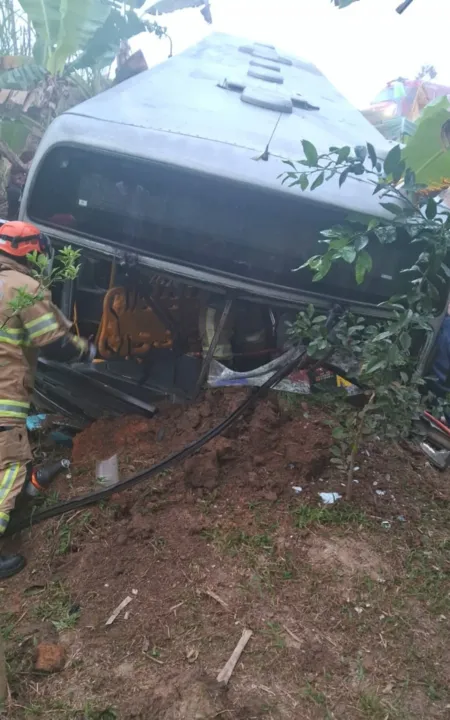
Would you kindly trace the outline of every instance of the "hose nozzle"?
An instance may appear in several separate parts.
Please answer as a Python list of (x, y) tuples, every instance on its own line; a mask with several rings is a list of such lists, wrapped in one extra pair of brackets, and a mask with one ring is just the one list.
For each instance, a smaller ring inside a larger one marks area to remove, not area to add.
[(26, 494), (31, 497), (35, 497), (46, 492), (51, 483), (60, 472), (70, 467), (70, 460), (66, 459), (62, 459), (45, 467), (43, 467), (32, 471), (31, 477), (28, 482), (25, 489)]

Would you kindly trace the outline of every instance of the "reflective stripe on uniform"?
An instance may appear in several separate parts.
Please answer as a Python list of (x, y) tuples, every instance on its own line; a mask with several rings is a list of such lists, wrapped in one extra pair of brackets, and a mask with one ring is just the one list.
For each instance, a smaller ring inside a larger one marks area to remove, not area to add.
[(21, 328), (9, 328), (6, 326), (0, 330), (0, 343), (5, 343), (17, 346), (25, 345), (27, 336), (26, 332)]
[(6, 499), (12, 488), (17, 477), (20, 467), (20, 463), (14, 463), (7, 468), (4, 472), (0, 480), (0, 502)]
[(16, 401), (7, 399), (0, 399), (0, 417), (8, 417), (26, 419), (29, 409), (29, 403), (25, 402)]
[(82, 338), (79, 337), (75, 335), (71, 335), (68, 339), (80, 352), (85, 352), (87, 348), (86, 345), (86, 341)]
[(48, 313), (24, 324), (28, 334), (28, 338), (32, 340), (37, 338), (48, 332), (58, 329), (59, 326), (53, 313)]
[(9, 522), (10, 514), (5, 512), (0, 512), (0, 535), (2, 535), (5, 531), (7, 527)]

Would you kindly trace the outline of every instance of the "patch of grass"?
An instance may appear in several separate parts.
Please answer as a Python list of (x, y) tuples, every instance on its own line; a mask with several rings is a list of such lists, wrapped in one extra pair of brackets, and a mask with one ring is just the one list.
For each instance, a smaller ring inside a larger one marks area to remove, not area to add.
[(361, 682), (364, 680), (365, 676), (365, 669), (362, 660), (361, 655), (359, 652), (356, 662), (356, 673), (358, 681)]
[(426, 693), (429, 699), (433, 702), (437, 702), (441, 700), (443, 696), (443, 688), (436, 683), (430, 683), (426, 689)]
[(59, 530), (58, 543), (56, 551), (56, 556), (61, 556), (69, 553), (71, 547), (72, 537), (72, 531), (70, 525), (66, 524)]
[(4, 641), (8, 641), (10, 638), (14, 628), (16, 621), (14, 613), (10, 613), (0, 613), (0, 633)]
[(342, 525), (353, 524), (368, 525), (368, 519), (365, 513), (360, 509), (347, 504), (339, 502), (331, 506), (322, 506), (302, 505), (296, 508), (293, 512), (295, 526), (300, 529), (306, 528), (311, 525)]
[(428, 549), (414, 549), (409, 555), (406, 562), (406, 569), (408, 580), (408, 593), (417, 599), (424, 602), (431, 613), (436, 614), (446, 614), (450, 612), (450, 574), (449, 570), (450, 552), (450, 541), (446, 540)]
[(82, 710), (75, 709), (59, 701), (49, 701), (44, 705), (40, 703), (32, 703), (26, 706), (20, 706), (26, 719), (49, 717), (59, 718), (57, 720), (118, 720), (118, 716), (115, 710), (111, 707), (100, 710), (95, 709), (90, 702), (86, 703)]
[(75, 627), (80, 615), (79, 609), (73, 602), (67, 589), (59, 581), (51, 584), (34, 612), (37, 619), (45, 621), (50, 621), (58, 632)]
[(45, 496), (43, 503), (39, 505), (39, 510), (47, 509), (52, 507), (60, 502), (60, 497), (59, 493), (55, 490), (50, 490)]
[(76, 716), (76, 720), (117, 720), (118, 716), (114, 709), (110, 707), (103, 710), (93, 710), (89, 702), (83, 710), (84, 711)]
[(399, 717), (397, 710), (391, 705), (383, 701), (375, 693), (365, 692), (360, 695), (359, 702), (359, 708), (363, 717), (372, 720), (392, 720)]
[(286, 643), (283, 630), (280, 624), (276, 622), (267, 621), (265, 624), (266, 626), (262, 633), (270, 638), (272, 646), (278, 649), (283, 649), (286, 647)]
[(239, 529), (226, 533), (221, 533), (214, 529), (202, 532), (202, 537), (212, 542), (221, 550), (226, 552), (232, 556), (242, 553), (244, 549), (257, 550), (261, 550), (270, 555), (274, 550), (274, 545), (272, 537), (267, 533), (263, 533), (254, 535), (250, 535), (244, 531)]
[(308, 682), (303, 692), (303, 695), (310, 700), (315, 704), (321, 706), (325, 706), (327, 701), (326, 702), (326, 697), (324, 693), (318, 690), (312, 685)]
[(261, 596), (263, 589), (272, 589), (276, 581), (289, 581), (295, 577), (295, 568), (289, 554), (282, 558), (277, 554), (274, 539), (271, 533), (278, 525), (273, 523), (264, 527), (264, 531), (252, 535), (239, 528), (230, 532), (222, 532), (217, 529), (207, 530), (202, 533), (202, 537), (213, 544), (219, 552), (241, 559), (253, 572), (250, 591), (257, 591)]
[(74, 534), (85, 529), (90, 525), (92, 518), (92, 512), (88, 511), (79, 516), (72, 524), (65, 523), (59, 530), (58, 533), (57, 547), (55, 553), (58, 556), (62, 556), (67, 554), (71, 551)]

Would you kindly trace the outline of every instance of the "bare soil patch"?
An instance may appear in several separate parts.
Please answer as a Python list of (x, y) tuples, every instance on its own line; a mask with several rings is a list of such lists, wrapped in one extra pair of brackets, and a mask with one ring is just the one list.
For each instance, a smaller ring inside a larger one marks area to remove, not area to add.
[[(405, 447), (368, 446), (359, 459), (353, 504), (322, 505), (318, 492), (342, 492), (345, 480), (329, 462), (330, 432), (319, 409), (305, 401), (288, 408), (275, 393), (235, 426), (189, 460), (100, 506), (48, 522), (22, 534), (20, 543), (29, 560), (25, 572), (0, 586), (2, 631), (6, 640), (12, 696), (3, 714), (10, 719), (55, 718), (63, 720), (213, 720), (293, 720), (438, 719), (450, 713), (450, 659), (448, 627), (450, 612), (449, 476), (433, 470), (420, 455)], [(75, 439), (72, 479), (61, 478), (55, 487), (61, 497), (79, 495), (96, 487), (95, 462), (118, 451), (123, 477), (155, 463), (207, 431), (242, 401), (245, 391), (213, 391), (188, 410), (167, 405), (155, 419), (127, 418), (99, 421)], [(63, 646), (65, 665), (61, 672), (45, 673), (36, 669), (36, 646), (41, 642)], [(247, 626), (254, 632), (226, 689), (217, 686), (215, 679)], [(133, 598), (110, 627), (104, 623), (125, 597)]]

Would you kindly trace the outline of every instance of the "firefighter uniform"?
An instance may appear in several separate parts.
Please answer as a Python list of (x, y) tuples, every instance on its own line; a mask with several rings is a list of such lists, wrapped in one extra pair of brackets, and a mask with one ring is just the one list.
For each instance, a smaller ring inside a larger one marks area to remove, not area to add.
[[(65, 339), (76, 347), (80, 353), (86, 350), (86, 342), (70, 333), (71, 324), (51, 301), (50, 292), (42, 289), (38, 281), (31, 276), (27, 268), (2, 253), (0, 257), (0, 536), (6, 530), (11, 512), (26, 480), (32, 457), (26, 426), (26, 419), (29, 411), (34, 382), (39, 349)], [(20, 293), (26, 293), (34, 298), (29, 306), (14, 312), (14, 302)]]

